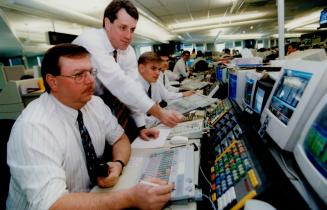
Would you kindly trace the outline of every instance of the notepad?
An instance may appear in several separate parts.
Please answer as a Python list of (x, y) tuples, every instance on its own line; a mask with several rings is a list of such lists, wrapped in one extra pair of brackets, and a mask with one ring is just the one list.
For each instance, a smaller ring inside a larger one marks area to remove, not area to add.
[(163, 147), (169, 134), (171, 129), (169, 128), (156, 128), (159, 130), (159, 134), (158, 138), (154, 139), (147, 140), (147, 141), (142, 139), (139, 137), (137, 137), (131, 145), (133, 149), (137, 149), (154, 148), (158, 148)]

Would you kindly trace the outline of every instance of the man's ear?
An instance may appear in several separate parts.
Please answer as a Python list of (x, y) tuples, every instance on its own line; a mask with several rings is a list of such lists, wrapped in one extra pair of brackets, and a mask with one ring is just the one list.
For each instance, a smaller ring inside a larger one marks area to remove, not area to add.
[(57, 78), (54, 76), (50, 74), (47, 74), (46, 77), (46, 81), (50, 87), (52, 91), (54, 91), (58, 90), (58, 85)]
[(104, 20), (104, 26), (105, 30), (108, 30), (111, 26), (112, 23), (110, 22), (109, 18), (105, 17)]

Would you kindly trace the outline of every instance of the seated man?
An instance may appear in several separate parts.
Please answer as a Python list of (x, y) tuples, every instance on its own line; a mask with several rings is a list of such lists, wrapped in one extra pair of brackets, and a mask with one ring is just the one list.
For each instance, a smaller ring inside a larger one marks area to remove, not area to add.
[[(145, 90), (150, 98), (164, 108), (167, 104), (166, 101), (175, 99), (186, 96), (189, 96), (195, 93), (195, 91), (188, 91), (181, 93), (177, 93), (168, 91), (164, 86), (162, 82), (158, 81), (160, 73), (161, 65), (162, 60), (158, 54), (154, 52), (145, 52), (139, 57), (138, 62), (138, 66), (140, 75), (139, 79)], [(154, 120), (149, 120), (152, 122)]]
[[(93, 96), (96, 70), (92, 68), (89, 54), (85, 48), (70, 44), (63, 44), (54, 47), (47, 51), (42, 62), (42, 76), (47, 90), (40, 97), (29, 104), (17, 120), (12, 130), (8, 145), (8, 163), (11, 173), (9, 195), (7, 199), (7, 209), (120, 209), (133, 207), (140, 208), (162, 208), (169, 199), (173, 185), (167, 184), (160, 180), (152, 180), (160, 184), (155, 187), (139, 184), (131, 188), (117, 192), (95, 193), (88, 193), (93, 186), (108, 187), (114, 185), (118, 180), (124, 166), (129, 160), (131, 148), (127, 137), (110, 110), (99, 97)], [(102, 165), (100, 159), (104, 150), (105, 141), (113, 146), (113, 161)]]
[[(163, 51), (162, 51), (157, 54), (161, 57), (162, 63), (160, 70), (161, 71), (160, 74), (158, 81), (161, 81), (168, 91), (173, 92), (179, 92), (179, 88), (175, 87), (170, 84), (170, 80), (171, 76), (168, 74), (175, 74), (169, 70), (168, 71), (169, 63), (169, 57), (167, 53)], [(174, 81), (176, 80), (175, 78)]]
[(177, 75), (178, 75), (178, 79), (181, 81), (186, 78), (190, 76), (191, 76), (191, 72), (188, 72), (187, 69), (186, 63), (190, 58), (190, 52), (186, 50), (182, 52), (181, 57), (176, 63), (174, 67), (173, 72), (174, 73)]

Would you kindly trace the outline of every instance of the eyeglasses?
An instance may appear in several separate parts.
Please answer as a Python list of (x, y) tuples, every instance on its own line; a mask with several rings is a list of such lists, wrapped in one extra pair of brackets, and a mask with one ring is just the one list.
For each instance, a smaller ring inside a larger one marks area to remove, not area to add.
[(81, 82), (85, 81), (86, 77), (92, 75), (90, 76), (95, 77), (97, 74), (98, 73), (96, 69), (94, 68), (93, 68), (89, 70), (85, 70), (77, 73), (73, 75), (57, 75), (60, 76), (73, 79), (76, 83), (83, 83)]

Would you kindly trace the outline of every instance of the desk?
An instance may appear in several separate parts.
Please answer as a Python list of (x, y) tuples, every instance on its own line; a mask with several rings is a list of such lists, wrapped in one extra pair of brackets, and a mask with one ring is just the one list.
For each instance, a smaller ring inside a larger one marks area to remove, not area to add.
[[(90, 192), (100, 192), (115, 191), (128, 188), (134, 186), (138, 182), (138, 178), (140, 175), (140, 166), (143, 160), (142, 158), (147, 154), (151, 153), (157, 149), (132, 149), (131, 157), (122, 174), (118, 182), (114, 187), (110, 188), (100, 188), (96, 185)], [(190, 203), (180, 204), (175, 204), (167, 207), (167, 209), (182, 210), (197, 210), (197, 205), (195, 201)], [(194, 159), (195, 164), (194, 168), (195, 172), (195, 181), (198, 185), (198, 174), (200, 162), (200, 149), (197, 151), (195, 151)], [(194, 139), (196, 140), (189, 140), (189, 144), (195, 143), (200, 148), (200, 140)], [(167, 148), (171, 147), (169, 141), (166, 141), (165, 146), (163, 147)]]

